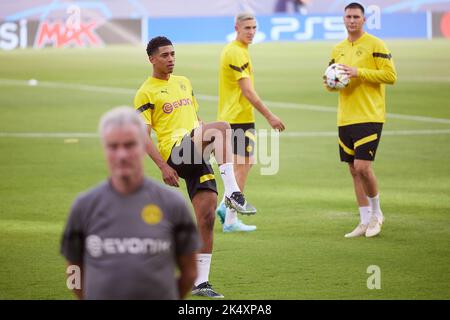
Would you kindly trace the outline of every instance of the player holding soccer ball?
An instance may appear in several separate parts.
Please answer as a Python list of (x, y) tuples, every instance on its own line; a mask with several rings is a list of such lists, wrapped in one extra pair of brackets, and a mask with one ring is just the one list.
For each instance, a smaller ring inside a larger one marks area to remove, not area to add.
[[(351, 232), (345, 235), (346, 238), (361, 236), (371, 237), (380, 233), (383, 220), (376, 178), (371, 165), (375, 158), (376, 151), (380, 140), (383, 123), (385, 122), (385, 84), (393, 84), (397, 78), (396, 72), (391, 54), (382, 40), (365, 32), (363, 28), (365, 21), (364, 8), (361, 4), (354, 2), (345, 7), (344, 21), (349, 37), (335, 46), (332, 51), (332, 57), (330, 65), (337, 63), (342, 72), (350, 79), (347, 87), (343, 86), (339, 93), (339, 100), (337, 120), (339, 135), (339, 145), (341, 161), (347, 162), (352, 176), (361, 220), (359, 225)], [(324, 84), (328, 91), (336, 91), (339, 86), (331, 88), (327, 84), (327, 77), (324, 77)]]
[(345, 66), (341, 64), (334, 63), (330, 65), (329, 65), (325, 72), (324, 76), (325, 84), (331, 89), (335, 89), (339, 90), (344, 88), (347, 87), (350, 82), (350, 79), (348, 75), (345, 70)]

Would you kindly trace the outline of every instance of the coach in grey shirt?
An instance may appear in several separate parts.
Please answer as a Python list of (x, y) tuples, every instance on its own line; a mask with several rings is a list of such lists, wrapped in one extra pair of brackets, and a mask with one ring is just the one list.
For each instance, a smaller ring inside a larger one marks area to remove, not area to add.
[[(181, 299), (191, 290), (197, 273), (195, 259), (195, 254), (200, 247), (199, 237), (189, 209), (183, 197), (179, 194), (156, 182), (144, 177), (143, 160), (146, 154), (145, 146), (147, 137), (145, 125), (132, 108), (121, 107), (113, 110), (104, 115), (99, 126), (111, 178), (78, 197), (74, 203), (62, 238), (61, 251), (69, 265), (79, 266), (82, 278), (82, 288), (74, 291), (80, 299)], [(179, 277), (176, 276), (177, 266)]]

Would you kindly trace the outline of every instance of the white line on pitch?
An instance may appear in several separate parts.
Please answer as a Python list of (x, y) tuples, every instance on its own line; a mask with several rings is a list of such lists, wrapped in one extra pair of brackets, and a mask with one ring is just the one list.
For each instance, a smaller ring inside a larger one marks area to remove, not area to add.
[(0, 132), (0, 137), (5, 138), (9, 137), (18, 138), (97, 138), (100, 136), (96, 133), (74, 133), (66, 132), (68, 133), (35, 132)]
[[(136, 89), (113, 87), (65, 83), (39, 81), (37, 85), (32, 87), (39, 87), (58, 88), (76, 90), (107, 93), (126, 94), (135, 95)], [(277, 108), (303, 110), (336, 113), (336, 107), (294, 103), (285, 102), (269, 101), (265, 101), (270, 107)], [(386, 113), (388, 118), (392, 118), (422, 122), (439, 123), (450, 124), (450, 119), (411, 115), (390, 113)], [(30, 86), (26, 80), (4, 79), (0, 79), (0, 85)], [(200, 100), (207, 101), (218, 101), (218, 97), (209, 95), (199, 94), (195, 96)]]
[[(441, 135), (450, 134), (450, 129), (432, 129), (430, 130), (386, 130), (382, 132), (382, 136), (403, 136), (424, 135)], [(282, 137), (288, 138), (291, 137), (333, 137), (333, 136), (337, 137), (337, 130), (335, 131), (313, 132), (284, 132), (279, 135)]]
[[(67, 133), (33, 132), (0, 132), (0, 138), (99, 138), (98, 133), (84, 133), (76, 132), (72, 133), (68, 132)], [(439, 129), (433, 130), (387, 130), (383, 131), (382, 136), (402, 136), (425, 135), (441, 135), (450, 134), (450, 129)], [(337, 131), (320, 131), (316, 132), (284, 132), (280, 134), (280, 138), (314, 137), (332, 137), (337, 136)], [(259, 136), (265, 136), (270, 132), (262, 130), (256, 133)]]

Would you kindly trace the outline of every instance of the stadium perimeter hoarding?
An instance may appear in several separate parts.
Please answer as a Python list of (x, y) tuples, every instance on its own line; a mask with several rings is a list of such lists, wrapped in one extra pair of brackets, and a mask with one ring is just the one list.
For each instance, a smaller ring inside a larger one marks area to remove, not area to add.
[(98, 21), (94, 20), (86, 21), (81, 21), (77, 26), (71, 26), (62, 20), (57, 20), (53, 21), (49, 20), (39, 21), (22, 19), (17, 21), (10, 21), (0, 22), (0, 49), (5, 50), (10, 50), (18, 48), (35, 47), (33, 48), (53, 47), (57, 48), (64, 47), (97, 47), (112, 44), (139, 44), (142, 42), (141, 33), (141, 20), (133, 19), (115, 19)]
[(447, 13), (433, 13), (432, 18), (433, 38), (437, 38), (441, 37), (445, 38), (450, 39), (450, 12), (445, 12)]
[[(78, 29), (72, 29), (62, 20), (56, 20), (50, 19), (41, 21), (23, 19), (15, 21), (6, 21), (0, 22), (0, 49), (7, 50), (30, 47), (38, 48), (51, 47), (95, 47), (113, 44), (144, 44), (152, 37), (158, 35), (164, 35), (172, 39), (176, 43), (205, 43), (216, 42), (223, 43), (234, 39), (235, 35), (233, 31), (234, 17), (195, 17), (127, 19), (106, 19), (81, 21)], [(284, 15), (258, 16), (259, 29), (254, 42), (269, 41), (283, 41), (340, 40), (346, 38), (346, 31), (341, 16), (335, 15)], [(369, 32), (384, 39), (400, 38), (405, 39), (413, 39), (442, 37), (450, 38), (450, 12), (444, 13), (421, 13), (381, 14), (378, 19), (374, 16), (368, 16), (366, 28)]]
[[(293, 14), (297, 13), (308, 14), (342, 14), (345, 5), (352, 0), (305, 0), (301, 1), (287, 0), (182, 0), (97, 0), (93, 1), (79, 0), (2, 0), (0, 4), (0, 20), (7, 21), (14, 21), (22, 19), (34, 20), (55, 19), (65, 19), (69, 13), (78, 12), (83, 18), (94, 19), (102, 18), (113, 19), (139, 19), (143, 17), (187, 17), (191, 16), (204, 17), (233, 16), (240, 12), (252, 12), (258, 16), (276, 14)], [(374, 8), (384, 13), (441, 12), (450, 11), (450, 0), (359, 0), (366, 8), (368, 13)]]
[[(298, 41), (321, 40), (338, 40), (346, 38), (346, 31), (342, 16), (332, 15), (272, 15), (258, 17), (258, 32), (255, 41)], [(160, 35), (165, 35), (175, 42), (224, 42), (234, 38), (233, 26), (234, 22), (233, 17), (199, 17), (195, 18), (148, 18), (148, 38)], [(369, 16), (367, 22), (367, 28), (369, 32), (384, 39), (394, 38), (411, 39), (430, 38), (428, 18), (430, 17), (426, 13), (387, 14), (382, 14), (377, 17)]]

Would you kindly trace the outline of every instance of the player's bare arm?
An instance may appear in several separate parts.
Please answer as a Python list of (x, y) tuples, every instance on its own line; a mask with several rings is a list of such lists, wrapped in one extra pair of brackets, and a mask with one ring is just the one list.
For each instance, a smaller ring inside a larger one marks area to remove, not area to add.
[(243, 94), (249, 101), (254, 107), (256, 109), (264, 116), (270, 125), (273, 129), (281, 131), (285, 130), (285, 126), (281, 119), (272, 113), (264, 104), (253, 88), (253, 87), (249, 78), (240, 78), (239, 81), (239, 85)]
[(185, 298), (186, 296), (191, 290), (194, 284), (194, 282), (197, 276), (196, 261), (196, 253), (191, 254), (178, 256), (177, 258), (177, 262), (180, 272), (178, 280), (178, 286), (180, 298), (181, 299)]
[(151, 138), (151, 126), (147, 125), (148, 137), (146, 152), (159, 168), (161, 170), (162, 174), (163, 181), (167, 184), (171, 186), (179, 187), (179, 177), (176, 171), (167, 164), (163, 159), (160, 154)]

